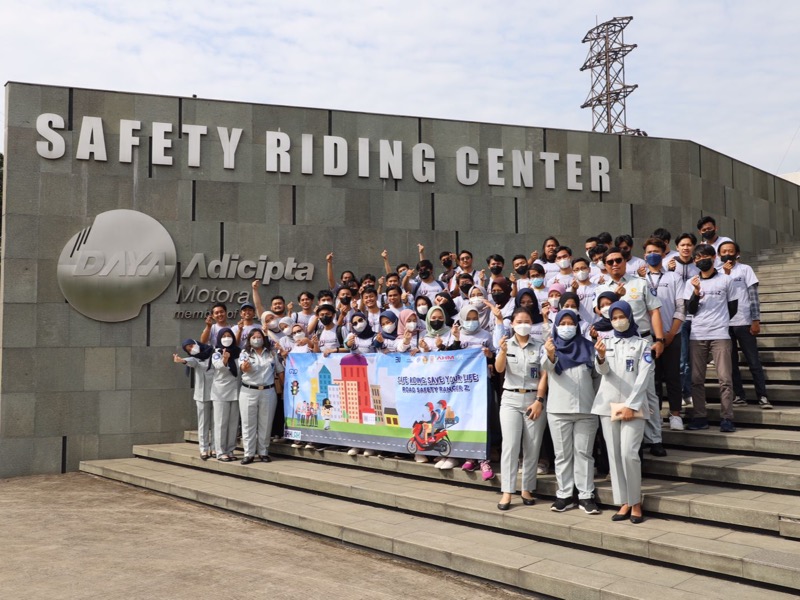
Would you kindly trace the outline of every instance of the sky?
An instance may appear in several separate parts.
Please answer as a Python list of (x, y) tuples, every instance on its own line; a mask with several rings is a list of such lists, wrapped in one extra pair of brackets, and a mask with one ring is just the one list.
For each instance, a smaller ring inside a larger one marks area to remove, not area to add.
[[(332, 0), (143, 0), (121, 2), (114, 0), (0, 0), (0, 80), (203, 98), (581, 130), (592, 130), (591, 110), (580, 108), (590, 92), (590, 74), (579, 70), (586, 59), (589, 45), (580, 42), (591, 27), (615, 17), (634, 16), (624, 33), (626, 43), (639, 45), (625, 60), (626, 82), (640, 86), (627, 100), (627, 124), (653, 136), (692, 140), (772, 173), (800, 172), (800, 78), (798, 74), (800, 2), (765, 0), (674, 0), (663, 2), (593, 0), (484, 2), (480, 0), (402, 1)], [(5, 105), (0, 106), (0, 122), (4, 121)]]

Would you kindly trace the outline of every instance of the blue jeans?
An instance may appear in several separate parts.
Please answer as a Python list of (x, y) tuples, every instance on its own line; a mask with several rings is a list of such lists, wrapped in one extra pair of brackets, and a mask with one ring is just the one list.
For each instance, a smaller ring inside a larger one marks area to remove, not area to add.
[(689, 354), (691, 321), (686, 320), (680, 328), (681, 343), (680, 366), (682, 398), (686, 398), (692, 396), (691, 362)]

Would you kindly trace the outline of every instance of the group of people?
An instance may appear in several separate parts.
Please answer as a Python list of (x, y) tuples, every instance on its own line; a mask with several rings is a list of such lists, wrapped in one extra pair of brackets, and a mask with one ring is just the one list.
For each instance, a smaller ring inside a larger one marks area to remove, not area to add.
[[(752, 373), (758, 406), (770, 409), (756, 342), (760, 327), (758, 280), (750, 267), (739, 262), (739, 245), (729, 238), (719, 236), (714, 218), (706, 215), (697, 224), (698, 233), (681, 233), (671, 249), (671, 234), (659, 228), (642, 244), (643, 258), (635, 257), (632, 236), (603, 233), (585, 240), (585, 256), (574, 256), (571, 248), (548, 236), (540, 251), (514, 255), (508, 270), (504, 256), (492, 253), (481, 270), (468, 250), (439, 252), (439, 275), (420, 244), (418, 263), (391, 265), (387, 251), (382, 252), (384, 274), (358, 276), (348, 269), (335, 278), (332, 253), (327, 256), (328, 287), (315, 294), (307, 290), (298, 295), (298, 311), (281, 296), (273, 296), (266, 311), (256, 281), (252, 285), (253, 302), (241, 305), (238, 324), (227, 323), (227, 306), (215, 304), (198, 339), (183, 342), (184, 355), (173, 359), (194, 369), (201, 459), (232, 460), (240, 414), (245, 463), (268, 459), (270, 436), (283, 437), (283, 408), (276, 398), (282, 387), (283, 360), (291, 352), (410, 353), (479, 348), (486, 356), (492, 385), (486, 403), (491, 447), (500, 449), (502, 510), (507, 510), (517, 489), (518, 461), (522, 455), (521, 493), (524, 504), (532, 504), (537, 475), (554, 466), (559, 491), (551, 509), (559, 512), (575, 507), (574, 490), (578, 491), (578, 506), (590, 515), (600, 513), (594, 498), (595, 459), (610, 473), (615, 503), (622, 506), (612, 519), (641, 522), (641, 448), (656, 456), (666, 456), (662, 440), (661, 394), (665, 387), (671, 430), (696, 430), (709, 428), (705, 396), (706, 367), (713, 360), (720, 389), (721, 432), (734, 432), (733, 407), (747, 403), (738, 364), (738, 349), (743, 352)], [(490, 461), (463, 461), (464, 470), (480, 469), (485, 480), (495, 477)], [(453, 469), (460, 461), (443, 457), (435, 467)], [(213, 412), (213, 450), (208, 430)]]

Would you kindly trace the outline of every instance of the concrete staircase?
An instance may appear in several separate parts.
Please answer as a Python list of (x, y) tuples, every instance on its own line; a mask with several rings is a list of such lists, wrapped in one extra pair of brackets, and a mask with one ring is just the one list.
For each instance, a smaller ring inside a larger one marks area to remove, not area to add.
[[(644, 506), (647, 519), (642, 525), (610, 522), (611, 509), (596, 517), (574, 510), (559, 514), (548, 510), (556, 486), (553, 475), (540, 477), (537, 495), (544, 497), (533, 507), (523, 507), (518, 497), (508, 512), (497, 511), (499, 485), (460, 470), (444, 471), (406, 460), (348, 455), (342, 452), (293, 449), (287, 444), (272, 445), (273, 462), (248, 465), (199, 460), (195, 432), (186, 432), (186, 443), (133, 447), (134, 458), (81, 463), (84, 471), (366, 547), (558, 598), (687, 598), (791, 598), (800, 594), (800, 293), (792, 291), (800, 271), (793, 262), (800, 259), (800, 246), (781, 246), (760, 254), (753, 263), (761, 282), (763, 336), (759, 340), (774, 409), (766, 411), (754, 405), (735, 409), (736, 434), (720, 434), (716, 428), (698, 432), (663, 432), (669, 455), (661, 459), (645, 454)], [(598, 480), (598, 502), (611, 504), (610, 483)], [(711, 370), (708, 385), (709, 398), (718, 397)], [(710, 420), (719, 422), (719, 405), (709, 406)], [(742, 364), (745, 380), (750, 373)]]

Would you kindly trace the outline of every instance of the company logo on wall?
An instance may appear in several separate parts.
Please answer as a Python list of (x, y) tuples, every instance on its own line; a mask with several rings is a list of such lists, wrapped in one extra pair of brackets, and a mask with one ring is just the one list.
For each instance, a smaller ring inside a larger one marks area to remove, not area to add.
[(106, 322), (119, 322), (132, 319), (139, 315), (143, 306), (160, 296), (166, 289), (174, 277), (177, 262), (175, 245), (167, 230), (154, 218), (133, 210), (119, 209), (98, 214), (92, 225), (75, 234), (63, 249), (58, 262), (57, 279), (62, 292), (72, 307), (89, 318)]

